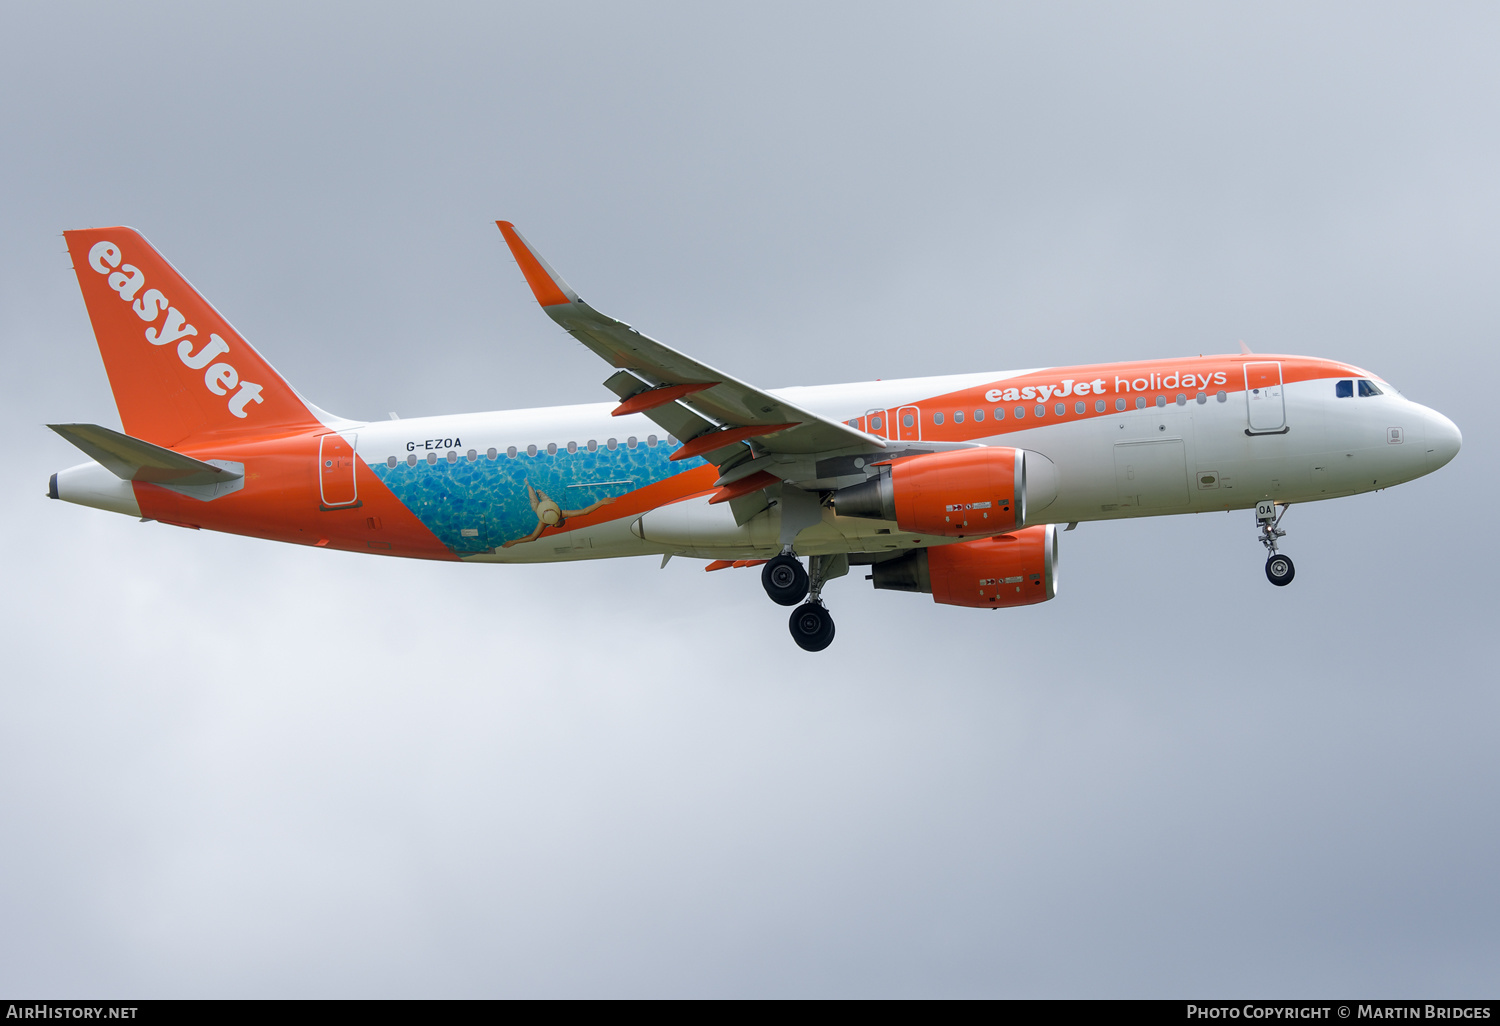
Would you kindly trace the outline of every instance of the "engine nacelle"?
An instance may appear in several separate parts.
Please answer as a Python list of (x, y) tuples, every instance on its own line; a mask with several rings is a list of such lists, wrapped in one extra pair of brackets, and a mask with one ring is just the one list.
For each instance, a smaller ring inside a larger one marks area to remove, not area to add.
[(1057, 534), (1055, 525), (1041, 525), (1002, 535), (920, 549), (874, 565), (872, 577), (874, 588), (931, 593), (935, 602), (969, 607), (996, 608), (1035, 604), (1055, 597), (1057, 590)]
[[(898, 460), (881, 467), (877, 477), (835, 493), (833, 503), (839, 515), (895, 521), (901, 531), (952, 537), (969, 537), (1004, 533), (1025, 525), (1028, 502), (1028, 463), (1053, 470), (1047, 458), (1014, 447), (984, 447), (926, 454)], [(1044, 494), (1038, 496), (1033, 508), (1042, 509), (1056, 497), (1055, 474), (1043, 473), (1041, 482)]]

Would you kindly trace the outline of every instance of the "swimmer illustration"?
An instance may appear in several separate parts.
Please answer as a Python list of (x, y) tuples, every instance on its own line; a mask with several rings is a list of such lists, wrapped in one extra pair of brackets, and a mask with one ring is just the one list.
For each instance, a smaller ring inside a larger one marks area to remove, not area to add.
[(529, 536), (505, 542), (501, 548), (536, 540), (548, 527), (561, 527), (569, 517), (584, 516), (614, 501), (614, 497), (605, 498), (597, 501), (584, 508), (576, 510), (563, 510), (558, 503), (544, 492), (534, 488), (528, 482), (527, 489), (530, 503), (539, 521), (535, 529)]

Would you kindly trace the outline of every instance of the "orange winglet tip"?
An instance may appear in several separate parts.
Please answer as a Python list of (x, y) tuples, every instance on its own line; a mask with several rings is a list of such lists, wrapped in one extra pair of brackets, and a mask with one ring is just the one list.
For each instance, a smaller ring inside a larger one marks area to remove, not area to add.
[(721, 487), (709, 500), (709, 504), (717, 504), (731, 500), (778, 483), (780, 479), (765, 471), (760, 471), (745, 478)]
[(666, 386), (645, 390), (623, 401), (610, 415), (617, 417), (642, 412), (653, 409), (691, 394), (717, 386), (718, 382), (694, 383)]
[(750, 438), (767, 435), (798, 426), (798, 422), (769, 425), (749, 425), (705, 433), (687, 441), (668, 458), (673, 461), (696, 457)]
[(497, 221), (496, 223), (539, 304), (544, 307), (566, 304), (571, 301), (550, 271), (536, 255), (511, 223), (507, 221)]

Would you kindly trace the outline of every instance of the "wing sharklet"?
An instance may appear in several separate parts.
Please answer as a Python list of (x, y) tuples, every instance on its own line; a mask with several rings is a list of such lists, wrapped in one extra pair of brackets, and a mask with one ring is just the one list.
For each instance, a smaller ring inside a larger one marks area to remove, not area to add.
[(539, 304), (544, 307), (566, 304), (577, 300), (578, 296), (525, 240), (509, 221), (496, 221), (498, 226), (526, 280)]

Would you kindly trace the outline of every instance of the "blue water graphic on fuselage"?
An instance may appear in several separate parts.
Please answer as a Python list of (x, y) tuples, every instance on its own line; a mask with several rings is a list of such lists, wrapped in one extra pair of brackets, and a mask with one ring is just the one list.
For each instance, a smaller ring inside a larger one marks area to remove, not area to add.
[[(402, 460), (393, 468), (384, 462), (369, 464), (381, 482), (447, 546), (458, 554), (484, 553), (533, 536), (540, 522), (527, 486), (558, 505), (565, 514), (580, 515), (602, 500), (619, 498), (632, 491), (704, 465), (702, 457), (670, 462), (669, 455), (681, 445), (639, 443), (633, 449), (622, 443), (612, 451), (602, 445), (593, 453), (582, 447), (572, 454), (561, 448), (553, 456), (540, 449), (534, 457), (520, 451), (514, 458), (501, 451), (494, 460), (481, 453), (471, 463), (462, 453), (452, 464), (441, 454), (434, 465), (420, 457), (414, 467)], [(465, 537), (465, 529), (477, 533)]]

